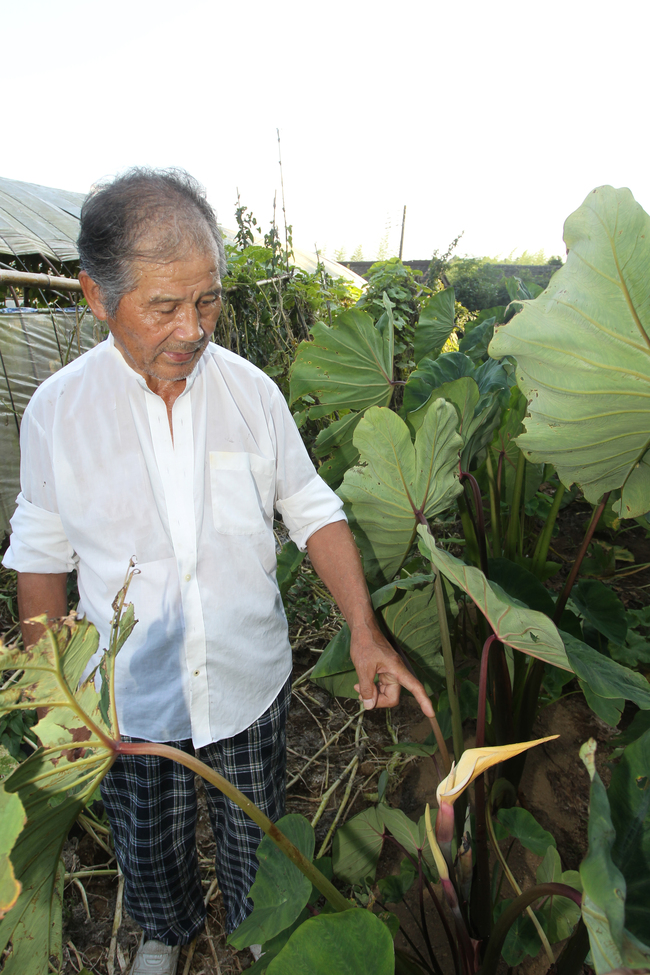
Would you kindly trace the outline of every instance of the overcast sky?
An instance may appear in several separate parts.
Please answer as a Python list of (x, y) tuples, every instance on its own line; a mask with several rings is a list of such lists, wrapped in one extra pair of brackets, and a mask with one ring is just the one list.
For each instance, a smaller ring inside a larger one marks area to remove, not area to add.
[(95, 180), (133, 165), (182, 166), (202, 181), (223, 225), (233, 226), (236, 191), (265, 227), (270, 221), (275, 190), (281, 205), (276, 127), (280, 129), (287, 215), (297, 247), (352, 251), (361, 244), (364, 258), (374, 258), (388, 225), (390, 250), (397, 252), (403, 205), (407, 206), (404, 258), (427, 258), (464, 230), (458, 253), (494, 255), (544, 248), (547, 256), (562, 252), (562, 223), (596, 185), (628, 186), (647, 211), (650, 207), (647, 40), (650, 23), (649, 0), (546, 0), (537, 4), (506, 0), (413, 0), (405, 4), (331, 0), (327, 3), (178, 0), (57, 0), (2, 0), (3, 131), (0, 176), (85, 192)]

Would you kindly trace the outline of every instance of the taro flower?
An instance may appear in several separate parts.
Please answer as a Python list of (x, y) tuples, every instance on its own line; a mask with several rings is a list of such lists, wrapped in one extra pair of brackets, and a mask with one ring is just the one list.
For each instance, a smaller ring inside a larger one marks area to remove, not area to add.
[(467, 787), (472, 781), (491, 767), (516, 756), (524, 751), (550, 740), (556, 739), (560, 735), (555, 735), (527, 742), (467, 749), (462, 755), (457, 765), (454, 763), (450, 772), (439, 784), (436, 791), (436, 795), (439, 805), (443, 802), (453, 804), (455, 800)]
[(473, 781), (491, 767), (516, 756), (522, 752), (559, 736), (554, 735), (544, 738), (527, 742), (467, 749), (462, 755), (457, 765), (454, 763), (450, 772), (438, 785), (436, 792), (439, 810), (436, 820), (435, 829), (438, 842), (443, 844), (450, 843), (453, 835), (454, 825), (453, 803)]
[(458, 764), (453, 763), (450, 773), (439, 783), (436, 794), (439, 807), (433, 831), (428, 803), (425, 812), (425, 821), (428, 840), (440, 878), (445, 898), (454, 918), (465, 975), (477, 972), (479, 967), (479, 943), (469, 936), (458, 900), (451, 854), (454, 829), (454, 814), (453, 803), (471, 783), (488, 769), (537, 745), (559, 737), (555, 735), (533, 741), (497, 746), (468, 749), (462, 755)]

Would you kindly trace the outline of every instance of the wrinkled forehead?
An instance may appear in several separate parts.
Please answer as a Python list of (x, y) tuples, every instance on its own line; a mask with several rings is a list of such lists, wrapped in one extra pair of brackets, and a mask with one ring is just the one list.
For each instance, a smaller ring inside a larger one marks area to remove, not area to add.
[(178, 261), (186, 262), (193, 259), (202, 258), (206, 260), (213, 259), (217, 270), (220, 262), (218, 247), (207, 222), (198, 215), (179, 211), (160, 215), (161, 219), (148, 221), (138, 237), (136, 249), (137, 255), (136, 264), (167, 264)]
[(221, 290), (219, 259), (217, 254), (191, 247), (184, 250), (170, 260), (160, 261), (139, 261), (133, 265), (133, 277), (134, 291), (139, 293), (141, 299), (148, 303), (175, 299), (181, 300), (192, 299), (208, 294), (219, 295)]

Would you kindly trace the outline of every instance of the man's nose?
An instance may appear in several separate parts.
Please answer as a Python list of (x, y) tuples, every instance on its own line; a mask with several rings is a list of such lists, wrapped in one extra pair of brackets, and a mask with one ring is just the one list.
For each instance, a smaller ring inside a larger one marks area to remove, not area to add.
[(201, 324), (198, 308), (193, 304), (188, 303), (181, 306), (176, 317), (175, 328), (174, 333), (176, 337), (185, 342), (198, 342), (204, 337), (205, 332)]

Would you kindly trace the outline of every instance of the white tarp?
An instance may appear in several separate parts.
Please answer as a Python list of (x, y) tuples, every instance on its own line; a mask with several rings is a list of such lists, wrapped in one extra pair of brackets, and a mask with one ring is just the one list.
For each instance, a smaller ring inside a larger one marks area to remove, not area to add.
[(79, 260), (76, 244), (79, 228), (79, 217), (85, 194), (72, 192), (4, 178), (0, 178), (0, 254), (17, 256), (39, 254), (59, 262)]
[(9, 531), (9, 521), (15, 509), (15, 502), (19, 489), (19, 428), (22, 415), (34, 391), (40, 383), (68, 362), (92, 347), (105, 336), (102, 324), (97, 322), (89, 312), (79, 309), (79, 319), (75, 310), (50, 312), (20, 309), (0, 311), (0, 530)]

